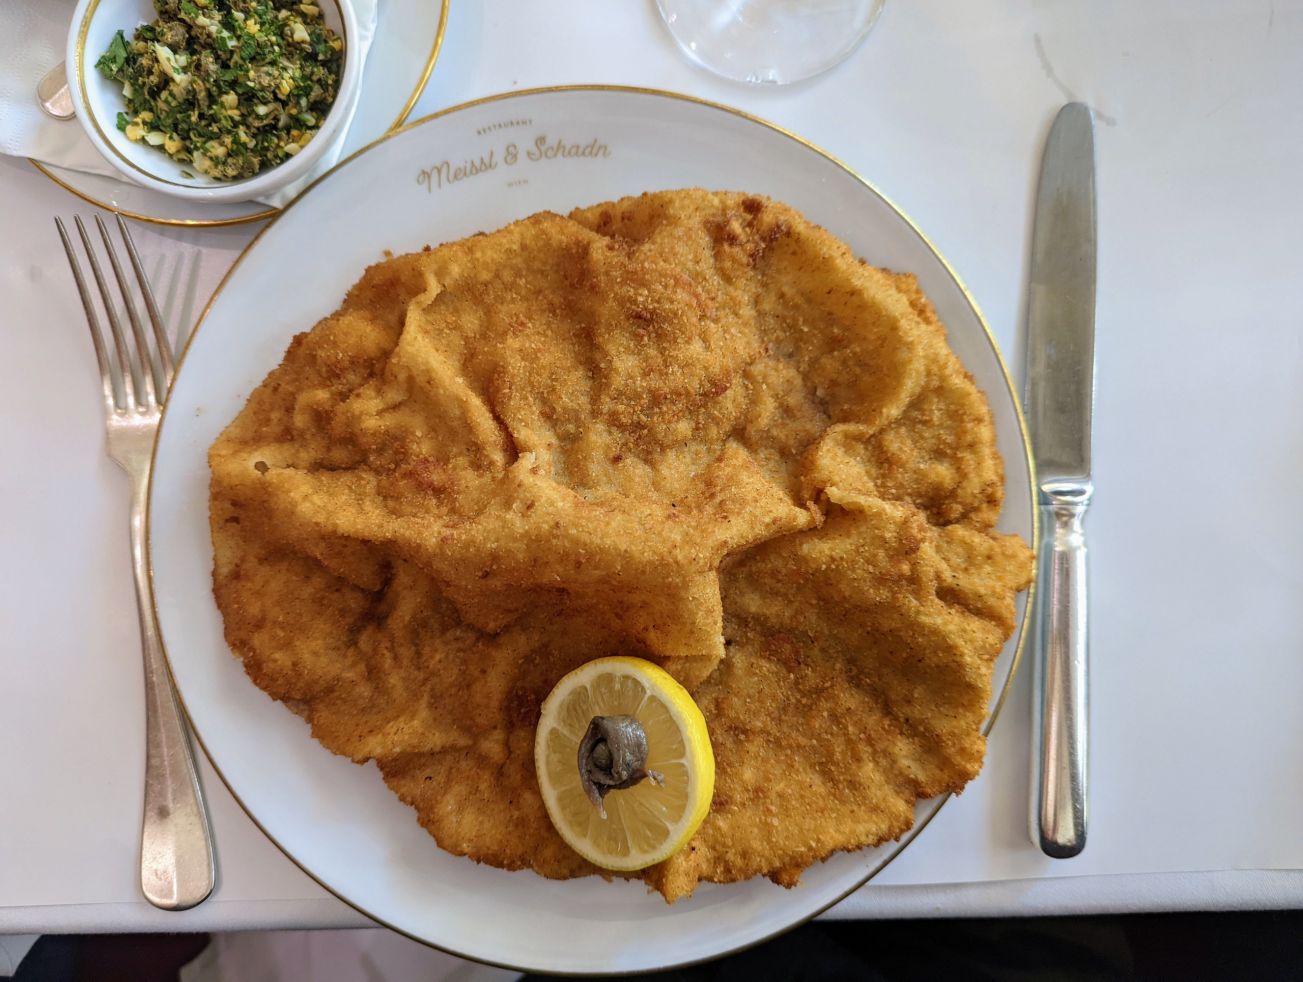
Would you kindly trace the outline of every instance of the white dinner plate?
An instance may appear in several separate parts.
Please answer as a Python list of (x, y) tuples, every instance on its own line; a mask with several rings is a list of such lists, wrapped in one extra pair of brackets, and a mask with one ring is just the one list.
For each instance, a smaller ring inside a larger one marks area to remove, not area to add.
[[(259, 234), (220, 285), (185, 351), (157, 442), (148, 520), (149, 545), (159, 621), (174, 678), (195, 732), (229, 788), (254, 820), (296, 863), (337, 896), (389, 927), (462, 956), (524, 969), (577, 973), (644, 971), (710, 958), (771, 936), (825, 909), (882, 869), (910, 840), (834, 857), (805, 871), (800, 885), (788, 891), (763, 879), (728, 885), (702, 884), (690, 898), (669, 906), (640, 882), (548, 881), (529, 872), (506, 872), (443, 853), (418, 825), (414, 813), (387, 790), (374, 766), (360, 767), (318, 745), (303, 721), (252, 685), (224, 643), (221, 617), (212, 597), (206, 451), (268, 371), (279, 363), (290, 339), (336, 309), (365, 266), (384, 257), (489, 230), (546, 208), (558, 212), (647, 190), (697, 186), (762, 193), (787, 202), (839, 236), (870, 263), (916, 273), (947, 327), (952, 347), (989, 398), (1007, 476), (1001, 528), (1034, 542), (1035, 528), (1030, 459), (1017, 401), (992, 337), (968, 293), (921, 233), (880, 193), (841, 164), (792, 135), (731, 109), (671, 94), (604, 86), (519, 92), (466, 104), (411, 124), (337, 166)], [(996, 665), (992, 714), (1007, 689), (1023, 631), (1020, 626)], [(944, 799), (919, 803), (915, 832), (934, 815)]]
[[(404, 123), (423, 92), (438, 59), (447, 22), (450, 0), (378, 0), (375, 32), (367, 56), (355, 114), (344, 138), (341, 159)], [(258, 201), (215, 204), (190, 201), (146, 188), (111, 174), (94, 174), (33, 160), (33, 165), (47, 177), (87, 202), (141, 221), (173, 226), (206, 227), (240, 224), (271, 218), (280, 210)], [(76, 128), (77, 122), (69, 120), (64, 125)]]

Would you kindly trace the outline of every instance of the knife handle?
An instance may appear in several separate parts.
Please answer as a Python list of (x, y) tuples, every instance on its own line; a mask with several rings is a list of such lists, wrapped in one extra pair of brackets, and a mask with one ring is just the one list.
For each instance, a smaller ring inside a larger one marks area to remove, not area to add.
[(1040, 751), (1034, 778), (1037, 792), (1033, 800), (1033, 838), (1045, 854), (1055, 858), (1069, 858), (1081, 853), (1086, 841), (1087, 805), (1088, 626), (1087, 553), (1082, 523), (1093, 490), (1089, 483), (1043, 485), (1041, 499), (1043, 523), (1052, 532), (1041, 543), (1037, 626), (1034, 665), (1037, 671), (1033, 721)]

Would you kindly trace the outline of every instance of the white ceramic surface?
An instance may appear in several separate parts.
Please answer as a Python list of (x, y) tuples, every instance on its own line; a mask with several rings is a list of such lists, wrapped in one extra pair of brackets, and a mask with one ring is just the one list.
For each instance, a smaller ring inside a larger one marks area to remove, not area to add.
[[(132, 142), (116, 127), (117, 114), (125, 109), (121, 83), (105, 78), (94, 65), (120, 29), (129, 41), (136, 27), (157, 17), (151, 0), (81, 0), (71, 21), (65, 59), (77, 121), (108, 162), (129, 181), (162, 193), (202, 204), (242, 202), (269, 195), (307, 174), (341, 134), (362, 79), (359, 53), (351, 43), (345, 45), (338, 94), (319, 130), (301, 151), (279, 165), (245, 180), (219, 181), (199, 173), (143, 142)], [(345, 39), (357, 36), (358, 26), (350, 0), (329, 0), (320, 7), (326, 24)]]
[[(376, 139), (406, 115), (402, 112), (422, 92), (445, 26), (449, 0), (382, 0), (352, 122), (343, 137), (342, 154), (346, 155)], [(41, 171), (76, 195), (101, 206), (145, 221), (176, 225), (219, 225), (245, 222), (271, 216), (278, 210), (258, 201), (216, 203), (194, 202), (102, 174), (92, 174), (44, 163)]]
[[(341, 159), (407, 119), (407, 113), (423, 90), (439, 46), (450, 0), (434, 3), (429, 0), (381, 0), (352, 123), (342, 139)], [(137, 219), (170, 225), (212, 225), (239, 224), (275, 215), (278, 209), (258, 201), (214, 203), (189, 201), (106, 175), (95, 175), (52, 164), (39, 164), (43, 172), (80, 198)]]
[[(253, 687), (226, 647), (211, 591), (205, 450), (281, 356), (290, 338), (336, 308), (348, 286), (387, 249), (402, 252), (491, 229), (541, 209), (560, 211), (645, 190), (694, 186), (748, 190), (781, 198), (840, 236), (870, 262), (916, 273), (949, 330), (952, 346), (990, 400), (1006, 465), (1006, 506), (1000, 527), (1032, 539), (1033, 497), (1016, 402), (992, 340), (966, 292), (918, 231), (884, 198), (843, 167), (788, 135), (720, 107), (643, 91), (582, 89), (526, 93), (468, 105), (409, 128), (339, 167), (263, 231), (221, 287), (184, 356), (159, 439), (149, 519), (152, 562), (160, 623), (179, 691), (205, 749), (238, 799), (279, 846), (323, 884), (387, 925), (462, 955), (508, 965), (563, 972), (634, 971), (706, 958), (774, 934), (830, 905), (883, 866), (902, 845), (839, 855), (807, 871), (799, 888), (788, 891), (761, 880), (723, 886), (705, 884), (690, 898), (669, 907), (639, 884), (588, 879), (560, 883), (484, 867), (441, 852), (370, 766), (359, 767), (317, 745), (300, 719)], [(996, 665), (996, 699), (1011, 672), (1016, 635)], [(558, 142), (586, 149), (587, 156), (548, 157), (538, 151)], [(326, 231), (346, 228), (326, 249), (312, 248)], [(920, 824), (942, 804), (931, 800), (917, 809)]]

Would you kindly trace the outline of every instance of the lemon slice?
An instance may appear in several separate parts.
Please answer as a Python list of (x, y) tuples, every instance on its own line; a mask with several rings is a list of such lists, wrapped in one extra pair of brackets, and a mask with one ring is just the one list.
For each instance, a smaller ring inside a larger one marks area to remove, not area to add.
[[(544, 701), (536, 733), (535, 758), (538, 781), (546, 809), (559, 834), (577, 853), (596, 865), (616, 871), (638, 870), (662, 861), (686, 845), (708, 813), (714, 786), (714, 758), (704, 717), (687, 691), (664, 670), (645, 660), (629, 657), (610, 657), (589, 662), (562, 678)], [(608, 791), (602, 800), (605, 816), (584, 790), (578, 766), (579, 747), (594, 717), (634, 717), (646, 738), (646, 768), (654, 777), (629, 787)]]

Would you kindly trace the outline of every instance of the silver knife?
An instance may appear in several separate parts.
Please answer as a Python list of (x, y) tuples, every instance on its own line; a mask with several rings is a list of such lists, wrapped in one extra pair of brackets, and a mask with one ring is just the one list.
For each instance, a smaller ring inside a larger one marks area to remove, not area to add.
[(1073, 102), (1059, 111), (1047, 140), (1037, 195), (1031, 257), (1027, 321), (1026, 406), (1038, 476), (1042, 528), (1032, 640), (1034, 677), (1033, 732), (1038, 751), (1033, 756), (1032, 839), (1051, 858), (1068, 858), (1079, 854), (1085, 846), (1087, 825), (1088, 683), (1087, 555), (1082, 522), (1091, 497), (1091, 422), (1093, 405), (1096, 260), (1096, 215), (1093, 125), (1089, 107)]

